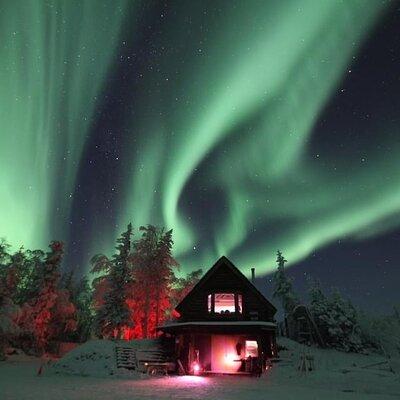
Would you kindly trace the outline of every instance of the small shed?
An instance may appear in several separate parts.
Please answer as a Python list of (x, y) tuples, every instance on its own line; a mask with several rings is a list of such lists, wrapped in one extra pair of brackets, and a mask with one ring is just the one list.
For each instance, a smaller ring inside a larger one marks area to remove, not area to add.
[(277, 356), (275, 315), (276, 309), (253, 284), (239, 270), (230, 260), (222, 256), (177, 306), (176, 310), (179, 315), (178, 320), (164, 325), (158, 329), (175, 340), (175, 354), (182, 372), (191, 374), (206, 373), (248, 374), (261, 373), (265, 370), (269, 359)]
[(284, 331), (284, 335), (300, 343), (303, 343), (309, 345), (313, 344), (323, 348), (325, 345), (323, 338), (307, 306), (303, 304), (297, 304), (293, 309), (291, 313), (289, 313), (285, 319)]

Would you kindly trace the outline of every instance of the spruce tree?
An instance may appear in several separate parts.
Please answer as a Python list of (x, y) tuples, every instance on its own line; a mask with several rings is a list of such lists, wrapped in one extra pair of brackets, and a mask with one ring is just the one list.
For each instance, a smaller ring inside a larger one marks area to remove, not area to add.
[(68, 341), (78, 342), (82, 343), (89, 339), (91, 332), (94, 315), (92, 305), (92, 289), (87, 277), (83, 277), (78, 281), (75, 280), (71, 271), (63, 276), (62, 285), (64, 289), (69, 293), (70, 299), (76, 310), (76, 329), (68, 335)]
[(172, 254), (172, 248), (173, 244), (172, 235), (172, 230), (165, 231), (152, 225), (139, 227), (142, 233), (142, 237), (135, 243), (134, 253), (132, 259), (136, 281), (135, 288), (135, 297), (132, 305), (136, 309), (135, 318), (136, 323), (134, 337), (153, 337), (156, 333), (156, 326), (160, 324), (165, 318), (170, 308), (171, 296), (171, 284), (173, 280), (173, 268), (178, 265)]
[(10, 250), (11, 246), (4, 238), (0, 238), (0, 276), (4, 276), (5, 270), (6, 272), (6, 267), (9, 265), (11, 258)]
[[(124, 328), (132, 326), (132, 317), (127, 302), (128, 294), (126, 289), (132, 278), (130, 262), (132, 227), (133, 225), (129, 224), (126, 231), (122, 233), (120, 238), (117, 239), (117, 244), (116, 249), (117, 251), (109, 262), (103, 257), (97, 257), (97, 262), (102, 264), (103, 268), (107, 269), (107, 274), (102, 281), (105, 286), (104, 292), (96, 313), (95, 322), (96, 328), (98, 333), (105, 337), (121, 338)], [(98, 263), (91, 271), (98, 272)]]
[(273, 293), (273, 297), (278, 298), (281, 300), (282, 305), (285, 315), (290, 314), (293, 309), (299, 302), (294, 294), (292, 284), (292, 279), (287, 276), (284, 268), (287, 261), (279, 249), (277, 252), (277, 259), (276, 261), (278, 265), (277, 269), (273, 276), (274, 289)]
[(138, 228), (142, 233), (141, 238), (135, 242), (135, 248), (132, 260), (134, 264), (134, 271), (136, 283), (135, 288), (135, 296), (134, 305), (136, 310), (135, 319), (135, 336), (145, 338), (149, 337), (151, 328), (150, 326), (154, 324), (152, 320), (154, 316), (152, 312), (154, 288), (153, 280), (156, 276), (156, 270), (154, 260), (154, 256), (157, 250), (158, 239), (157, 228), (152, 225), (148, 225)]
[(334, 290), (330, 299), (330, 309), (327, 318), (329, 328), (328, 328), (331, 346), (341, 350), (358, 352), (363, 350), (364, 346), (358, 321), (358, 314), (356, 310), (349, 300), (344, 300), (338, 290)]
[(91, 332), (92, 325), (94, 317), (92, 306), (92, 291), (88, 279), (84, 276), (78, 283), (75, 289), (74, 294), (74, 303), (77, 311), (77, 337), (79, 342), (84, 342), (89, 339)]
[(156, 273), (155, 288), (155, 325), (152, 331), (152, 335), (156, 334), (155, 329), (165, 318), (166, 311), (170, 308), (170, 295), (171, 289), (170, 285), (173, 279), (173, 268), (178, 266), (177, 261), (173, 258), (172, 253), (173, 240), (172, 237), (172, 229), (166, 232), (162, 229), (160, 233), (154, 260)]
[(327, 320), (327, 316), (330, 312), (330, 305), (329, 300), (322, 291), (320, 283), (318, 280), (312, 280), (310, 285), (308, 294), (310, 299), (309, 309), (312, 316), (316, 324), (325, 343), (329, 340), (329, 325)]

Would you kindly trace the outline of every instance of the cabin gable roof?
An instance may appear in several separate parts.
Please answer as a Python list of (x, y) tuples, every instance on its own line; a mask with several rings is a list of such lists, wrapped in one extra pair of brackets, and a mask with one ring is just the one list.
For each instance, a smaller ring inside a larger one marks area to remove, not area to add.
[[(257, 298), (261, 305), (268, 309), (273, 316), (276, 312), (276, 309), (265, 297), (247, 278), (226, 256), (221, 256), (216, 262), (192, 289), (181, 301), (175, 308), (180, 314), (184, 310), (187, 304), (195, 297), (201, 295), (203, 289), (209, 286), (211, 290), (218, 289), (212, 284), (211, 278), (218, 275), (221, 270), (228, 270), (232, 277), (232, 282), (237, 286), (242, 287), (251, 292)], [(231, 282), (227, 282), (228, 287)]]

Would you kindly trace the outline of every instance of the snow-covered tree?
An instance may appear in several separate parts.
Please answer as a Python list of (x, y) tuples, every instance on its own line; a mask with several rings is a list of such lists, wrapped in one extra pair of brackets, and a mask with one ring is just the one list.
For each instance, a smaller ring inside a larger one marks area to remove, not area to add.
[(384, 354), (390, 354), (391, 356), (400, 355), (400, 320), (395, 308), (393, 315), (379, 316), (373, 316), (364, 312), (360, 312), (358, 320), (359, 320), (360, 328), (365, 342), (372, 348)]
[(139, 240), (135, 242), (135, 250), (132, 257), (132, 261), (134, 265), (135, 282), (135, 295), (132, 304), (136, 311), (135, 322), (136, 320), (134, 337), (153, 337), (156, 333), (156, 328), (165, 318), (170, 306), (171, 283), (174, 277), (173, 270), (178, 264), (172, 255), (172, 248), (173, 244), (172, 235), (172, 230), (168, 231), (156, 227), (152, 225), (148, 225), (139, 229), (142, 231), (142, 236)]
[(328, 322), (328, 329), (330, 342), (331, 346), (341, 350), (358, 352), (364, 349), (364, 345), (362, 340), (361, 331), (358, 322), (358, 315), (356, 310), (349, 300), (344, 300), (338, 290), (334, 290), (330, 299), (330, 308), (327, 320)]
[(280, 299), (284, 310), (285, 314), (289, 314), (293, 309), (299, 302), (293, 290), (293, 280), (286, 275), (285, 270), (285, 264), (287, 261), (282, 254), (282, 253), (279, 249), (277, 252), (277, 259), (276, 261), (278, 265), (277, 269), (273, 276), (274, 289), (273, 292), (273, 297)]
[(0, 274), (4, 271), (5, 267), (10, 263), (11, 258), (10, 249), (11, 247), (9, 243), (4, 238), (0, 238)]
[(13, 320), (13, 316), (17, 309), (12, 302), (9, 289), (6, 283), (3, 279), (0, 279), (0, 361), (3, 361), (5, 358), (5, 349), (10, 338), (14, 336), (17, 332), (17, 327)]
[(24, 303), (18, 316), (17, 322), (24, 335), (32, 340), (35, 347), (38, 352), (46, 351), (51, 341), (60, 340), (65, 332), (74, 330), (76, 326), (75, 315), (75, 307), (70, 301), (68, 291), (64, 290), (59, 287), (60, 279), (60, 273), (59, 271), (63, 254), (63, 242), (53, 241), (50, 245), (50, 251), (46, 254), (46, 259), (41, 272), (41, 278), (40, 289), (37, 296)]
[(15, 333), (15, 325), (13, 322), (14, 305), (12, 301), (12, 292), (14, 288), (12, 277), (10, 273), (9, 265), (11, 260), (11, 255), (9, 252), (10, 247), (6, 241), (3, 238), (0, 242), (0, 361), (5, 360), (5, 348), (11, 335)]
[(316, 323), (325, 342), (329, 346), (341, 350), (358, 352), (363, 350), (365, 346), (358, 320), (358, 312), (349, 301), (344, 299), (338, 291), (335, 289), (329, 298), (325, 296), (318, 281), (314, 281), (309, 290), (310, 304), (309, 309)]
[(400, 307), (396, 305), (393, 307), (393, 311), (395, 320), (400, 324)]
[(40, 291), (46, 254), (41, 250), (24, 250), (22, 247), (19, 251), (13, 254), (11, 259), (10, 268), (14, 274), (15, 282), (15, 289), (13, 293), (13, 299), (14, 303), (20, 306), (27, 302), (32, 300), (37, 297)]
[(155, 327), (159, 326), (165, 319), (166, 312), (170, 307), (171, 302), (170, 301), (171, 288), (170, 286), (174, 276), (173, 268), (178, 266), (177, 261), (173, 258), (172, 253), (173, 240), (172, 239), (172, 230), (166, 231), (161, 230), (154, 261), (157, 275), (155, 280), (153, 281), (155, 286)]
[(76, 334), (78, 342), (84, 342), (89, 339), (91, 333), (94, 316), (94, 312), (92, 306), (92, 290), (88, 280), (85, 276), (75, 285), (73, 293), (73, 302), (76, 308), (76, 315), (77, 325)]
[(328, 336), (328, 332), (329, 328), (328, 324), (326, 320), (330, 312), (330, 306), (329, 299), (325, 295), (322, 290), (319, 280), (312, 280), (309, 289), (309, 297), (310, 301), (309, 305), (309, 309), (320, 332), (324, 340), (326, 340)]
[(152, 281), (156, 274), (156, 270), (154, 262), (154, 256), (157, 249), (158, 239), (158, 232), (155, 226), (149, 225), (145, 227), (139, 227), (142, 234), (141, 238), (134, 243), (134, 250), (132, 258), (136, 283), (135, 288), (135, 294), (133, 306), (136, 311), (135, 316), (135, 329), (134, 336), (141, 337), (148, 338), (151, 328), (156, 323), (150, 319), (155, 315), (151, 312), (153, 300), (154, 288)]
[(68, 335), (68, 341), (79, 342), (84, 342), (89, 339), (91, 333), (94, 316), (94, 311), (92, 305), (92, 288), (87, 277), (83, 276), (79, 281), (75, 281), (73, 272), (65, 273), (62, 280), (62, 287), (69, 292), (71, 301), (76, 309), (76, 329)]
[(201, 278), (203, 271), (201, 268), (196, 270), (189, 273), (184, 277), (173, 277), (171, 284), (171, 294), (172, 306), (174, 307), (188, 294)]
[(106, 256), (102, 255), (95, 256), (92, 260), (93, 267), (91, 272), (104, 274), (94, 281), (96, 314), (95, 317), (95, 326), (97, 333), (104, 337), (120, 338), (123, 334), (124, 330), (132, 326), (132, 314), (127, 302), (130, 295), (127, 290), (128, 285), (133, 281), (132, 270), (130, 261), (131, 249), (132, 225), (129, 224), (126, 231), (122, 233), (120, 238), (117, 239), (117, 251), (110, 261)]

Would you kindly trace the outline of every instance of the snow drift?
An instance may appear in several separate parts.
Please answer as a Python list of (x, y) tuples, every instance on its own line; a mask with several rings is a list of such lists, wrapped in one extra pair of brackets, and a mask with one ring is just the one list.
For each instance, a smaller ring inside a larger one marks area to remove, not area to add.
[(49, 367), (49, 372), (57, 374), (64, 374), (84, 376), (101, 377), (128, 376), (133, 379), (139, 377), (140, 374), (136, 371), (129, 370), (122, 368), (118, 368), (116, 362), (116, 346), (121, 345), (125, 347), (130, 347), (136, 351), (145, 350), (149, 350), (157, 347), (157, 340), (148, 339), (146, 340), (118, 341), (104, 340), (91, 340), (79, 346), (68, 353), (62, 358)]

